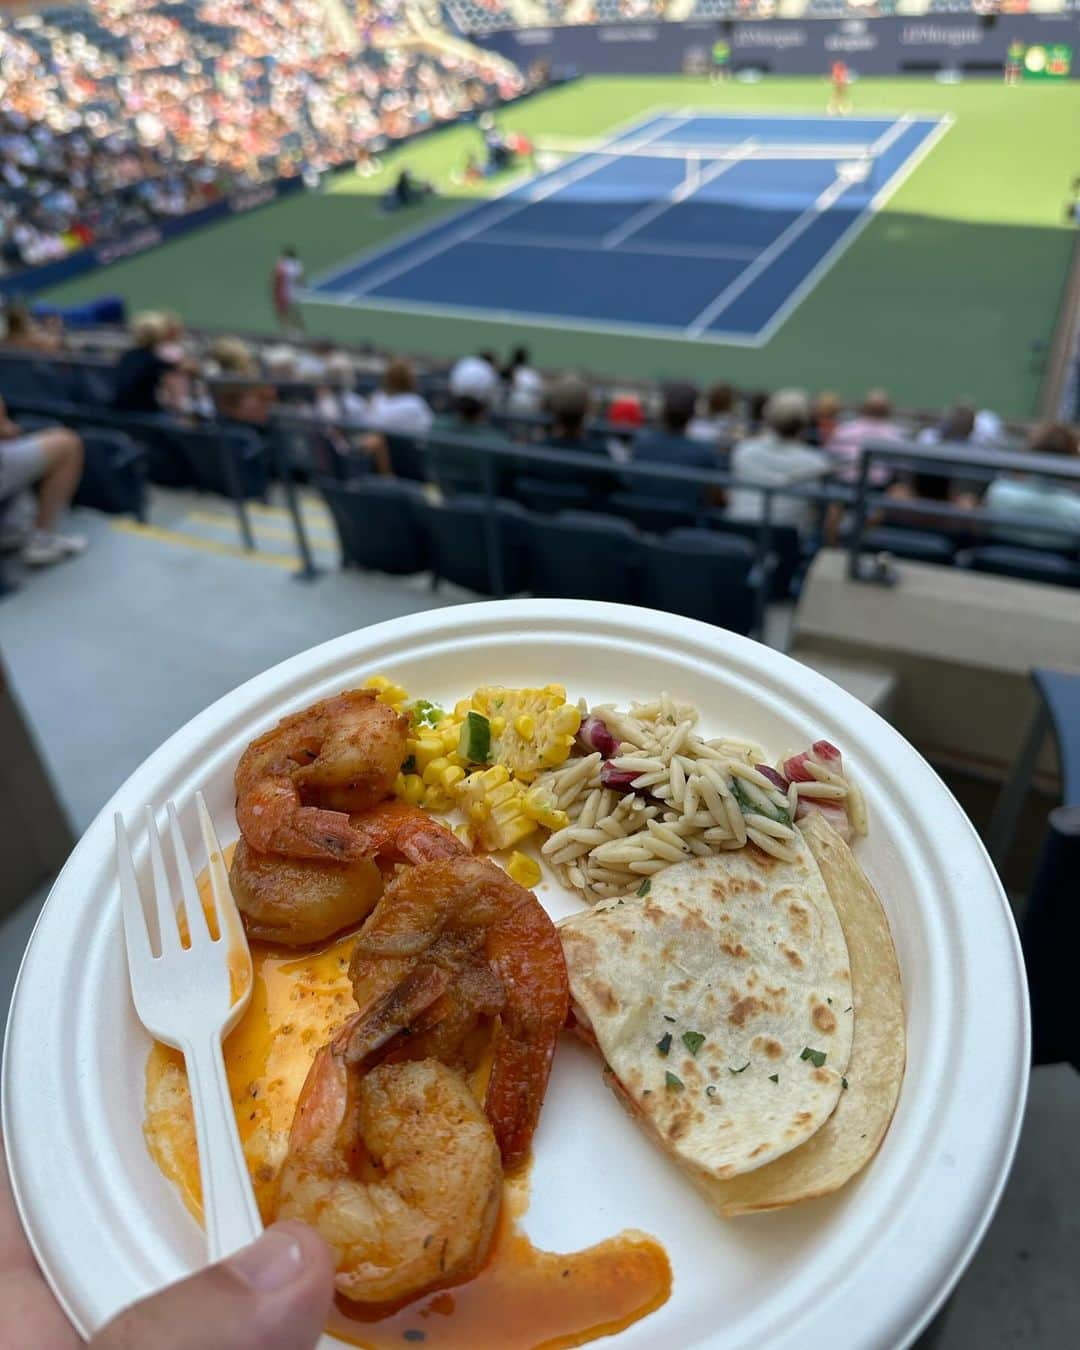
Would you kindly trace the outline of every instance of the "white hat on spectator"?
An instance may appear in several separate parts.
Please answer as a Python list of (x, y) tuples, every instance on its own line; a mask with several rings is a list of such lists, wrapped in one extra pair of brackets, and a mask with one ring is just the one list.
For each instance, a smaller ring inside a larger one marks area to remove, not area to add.
[(1003, 421), (997, 414), (990, 410), (979, 410), (975, 416), (974, 425), (971, 440), (977, 444), (992, 446), (998, 444), (1003, 440), (1005, 435)]
[(805, 391), (797, 388), (786, 388), (775, 391), (767, 401), (764, 412), (767, 422), (772, 426), (789, 424), (798, 421), (809, 422), (811, 414), (810, 401)]
[(514, 371), (508, 405), (514, 410), (530, 412), (539, 411), (544, 397), (544, 381), (538, 372), (524, 365)]
[(469, 398), (487, 406), (494, 400), (499, 384), (499, 377), (490, 364), (480, 357), (468, 356), (460, 359), (452, 369), (449, 378), (450, 393), (457, 398)]

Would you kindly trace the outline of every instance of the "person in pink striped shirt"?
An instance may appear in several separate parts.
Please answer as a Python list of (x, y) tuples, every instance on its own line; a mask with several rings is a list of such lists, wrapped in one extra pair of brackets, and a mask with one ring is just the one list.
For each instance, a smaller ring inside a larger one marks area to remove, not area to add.
[[(910, 439), (905, 429), (891, 419), (892, 408), (888, 394), (883, 389), (873, 389), (866, 394), (858, 414), (854, 417), (839, 423), (825, 449), (838, 465), (836, 477), (845, 482), (854, 482), (858, 479), (860, 462), (864, 445), (871, 441), (899, 443)], [(884, 465), (872, 465), (870, 479), (872, 485), (881, 486), (892, 477), (891, 471)]]

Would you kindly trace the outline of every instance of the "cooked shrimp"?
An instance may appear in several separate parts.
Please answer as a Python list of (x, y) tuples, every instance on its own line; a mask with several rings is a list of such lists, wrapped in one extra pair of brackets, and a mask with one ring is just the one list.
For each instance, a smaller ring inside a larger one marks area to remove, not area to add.
[[(280, 1178), (277, 1218), (297, 1218), (316, 1228), (335, 1252), (337, 1289), (350, 1301), (378, 1304), (405, 1300), (430, 1289), (467, 1279), (486, 1259), (498, 1213), (502, 1174), (499, 1152), (491, 1127), (461, 1075), (433, 1059), (386, 1064), (364, 1071), (363, 1061), (395, 1027), (385, 1002), (377, 1012), (355, 1014), (315, 1057), (301, 1093)], [(434, 984), (436, 994), (446, 981)]]
[(373, 691), (351, 691), (321, 701), (281, 721), (278, 726), (252, 742), (241, 757), (235, 775), (237, 820), (248, 845), (261, 852), (303, 858), (339, 860), (359, 858), (367, 852), (350, 826), (347, 811), (363, 812), (388, 796), (406, 753), (408, 719), (377, 700)]
[(339, 862), (289, 858), (256, 852), (242, 836), (237, 844), (230, 870), (230, 883), (249, 938), (293, 946), (317, 943), (345, 929), (358, 926), (374, 907), (383, 892), (383, 875), (373, 858), (362, 858)]
[(420, 808), (399, 800), (381, 802), (365, 813), (350, 817), (350, 823), (362, 851), (390, 863), (403, 862), (416, 863), (468, 853), (467, 847), (449, 829)]
[(390, 1057), (435, 1057), (445, 1062), (460, 1062), (466, 1039), (484, 1016), (499, 1017), (484, 1105), (505, 1163), (510, 1167), (525, 1156), (538, 1120), (559, 1030), (566, 1020), (569, 996), (565, 964), (556, 929), (538, 901), (491, 862), (462, 855), (421, 863), (405, 870), (391, 882), (362, 928), (349, 969), (359, 1009), (368, 1011), (412, 973), (441, 970), (447, 977), (447, 990), (411, 1024), (411, 1035)]

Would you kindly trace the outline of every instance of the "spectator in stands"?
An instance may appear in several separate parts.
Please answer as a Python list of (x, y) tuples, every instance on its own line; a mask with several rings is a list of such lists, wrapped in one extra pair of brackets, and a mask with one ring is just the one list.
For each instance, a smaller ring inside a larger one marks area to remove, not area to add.
[(606, 420), (611, 430), (606, 444), (609, 455), (618, 463), (628, 463), (633, 456), (633, 447), (637, 435), (644, 422), (644, 414), (640, 398), (634, 393), (615, 395), (608, 406)]
[(805, 438), (808, 444), (818, 447), (826, 447), (838, 427), (842, 406), (839, 395), (831, 391), (824, 391), (815, 398), (811, 423)]
[(506, 409), (511, 412), (525, 414), (535, 414), (540, 412), (544, 399), (544, 383), (539, 373), (531, 366), (529, 349), (520, 345), (512, 351), (510, 360), (503, 370), (503, 378), (506, 388)]
[(248, 344), (236, 338), (221, 338), (212, 344), (210, 354), (215, 368), (223, 378), (222, 382), (211, 384), (214, 412), (223, 419), (265, 426), (276, 395), (273, 386), (262, 381), (258, 359)]
[(943, 443), (954, 444), (964, 444), (972, 440), (975, 432), (977, 415), (975, 407), (969, 401), (959, 401), (947, 410), (942, 420), (938, 425), (926, 428), (918, 435), (917, 442), (921, 445), (931, 445)]
[(765, 426), (765, 409), (771, 394), (767, 391), (753, 391), (746, 395), (746, 413), (747, 429), (750, 434), (755, 434)]
[(367, 426), (375, 431), (414, 436), (423, 436), (430, 430), (434, 419), (431, 409), (418, 391), (415, 370), (410, 360), (397, 356), (388, 363), (384, 372), (381, 390), (376, 391), (369, 399), (364, 419)]
[(585, 423), (590, 412), (591, 400), (589, 387), (585, 381), (575, 374), (567, 373), (559, 377), (552, 386), (548, 398), (548, 405), (553, 418), (550, 432), (545, 438), (545, 444), (555, 449), (591, 453), (592, 449), (585, 432)]
[(184, 401), (190, 366), (185, 362), (180, 342), (183, 330), (178, 319), (166, 313), (148, 312), (136, 316), (132, 323), (134, 345), (121, 355), (115, 372), (113, 406), (118, 411), (138, 413), (152, 413), (174, 410)]
[(24, 304), (16, 302), (8, 305), (5, 311), (5, 327), (4, 346), (20, 350), (49, 353), (56, 352), (62, 344), (59, 334), (37, 323), (29, 308)]
[[(1018, 474), (995, 479), (987, 490), (983, 505), (991, 515), (1030, 517), (1033, 522), (1056, 523), (1072, 528), (1073, 536), (1034, 529), (1021, 529), (1011, 526), (994, 527), (994, 536), (1024, 546), (1074, 550), (1080, 547), (1080, 487), (1039, 475)], [(1073, 429), (1061, 424), (1044, 424), (1033, 429), (1029, 439), (1031, 453), (1059, 456), (1076, 461), (1080, 451), (1080, 443)]]
[(32, 531), (22, 544), (21, 558), (28, 566), (46, 566), (83, 552), (86, 546), (85, 537), (60, 532), (57, 527), (75, 495), (82, 475), (84, 452), (82, 442), (73, 431), (59, 427), (24, 435), (8, 415), (4, 402), (0, 398), (0, 518), (4, 517), (14, 499), (28, 489), (33, 489), (37, 499)]
[[(858, 481), (864, 444), (872, 441), (893, 444), (901, 443), (908, 439), (905, 430), (891, 418), (892, 407), (888, 394), (882, 389), (872, 389), (865, 396), (858, 415), (838, 423), (825, 448), (837, 466), (836, 475), (840, 481), (851, 483)], [(870, 482), (876, 486), (882, 486), (894, 476), (888, 466), (871, 463)]]
[[(768, 428), (761, 434), (739, 442), (732, 453), (731, 467), (736, 479), (773, 488), (795, 487), (813, 482), (826, 476), (833, 465), (826, 454), (805, 444), (803, 439), (811, 421), (811, 408), (807, 394), (799, 389), (781, 389), (770, 397), (763, 411)], [(773, 496), (770, 522), (779, 525), (793, 525), (805, 534), (810, 532), (817, 517), (813, 502), (795, 497)], [(736, 484), (729, 492), (728, 514), (734, 520), (757, 521), (763, 517), (764, 495)]]
[[(635, 440), (634, 464), (661, 464), (666, 466), (707, 470), (718, 469), (718, 456), (715, 447), (688, 438), (687, 429), (694, 415), (699, 392), (693, 384), (680, 381), (665, 384), (659, 429), (643, 431)], [(704, 498), (713, 499), (716, 492), (705, 492), (699, 484), (635, 478), (628, 481), (629, 491), (647, 493), (664, 503), (694, 511), (699, 509)]]
[(716, 383), (706, 393), (704, 411), (693, 418), (687, 427), (686, 434), (689, 439), (706, 443), (726, 449), (739, 433), (738, 421), (735, 410), (736, 390), (728, 383)]
[[(479, 444), (504, 445), (504, 437), (490, 425), (489, 413), (499, 396), (501, 384), (500, 378), (493, 364), (483, 356), (468, 356), (460, 359), (451, 370), (448, 383), (453, 403), (453, 411), (434, 420), (433, 431), (467, 438)], [(436, 473), (443, 483), (463, 490), (480, 490), (485, 482), (482, 459), (465, 451), (448, 447), (437, 452)]]

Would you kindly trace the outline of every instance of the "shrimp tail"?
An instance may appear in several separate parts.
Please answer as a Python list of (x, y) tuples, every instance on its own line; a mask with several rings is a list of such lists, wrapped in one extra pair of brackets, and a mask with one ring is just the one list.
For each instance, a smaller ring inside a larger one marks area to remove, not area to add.
[(237, 818), (241, 831), (251, 846), (260, 852), (325, 861), (352, 861), (367, 855), (349, 824), (349, 814), (312, 807), (300, 807), (286, 820), (274, 824), (260, 819), (257, 811), (245, 806), (242, 798), (237, 801)]
[(368, 856), (376, 856), (387, 862), (404, 862), (415, 864), (466, 854), (468, 850), (452, 831), (425, 812), (405, 802), (393, 800), (381, 803), (368, 812), (351, 816), (351, 830), (361, 853)]
[(449, 986), (449, 976), (435, 965), (425, 965), (416, 967), (366, 1011), (357, 1015), (344, 1025), (338, 1036), (347, 1064), (364, 1064), (379, 1051), (384, 1049), (397, 1037), (410, 1033), (416, 1020), (445, 994)]
[(490, 1121), (506, 1168), (511, 1169), (527, 1157), (545, 1094), (555, 1048), (554, 1042), (532, 1044), (514, 1039), (503, 1031), (498, 1038), (484, 1103), (485, 1113)]

